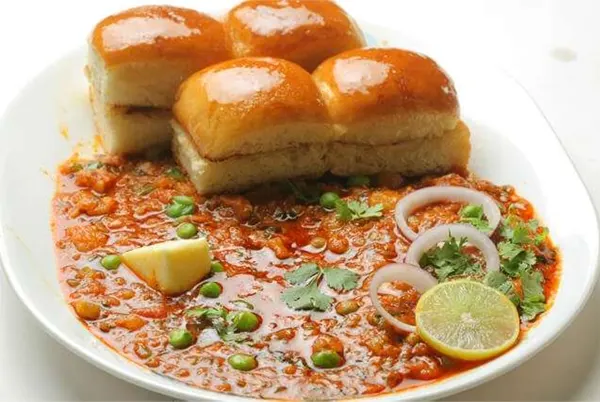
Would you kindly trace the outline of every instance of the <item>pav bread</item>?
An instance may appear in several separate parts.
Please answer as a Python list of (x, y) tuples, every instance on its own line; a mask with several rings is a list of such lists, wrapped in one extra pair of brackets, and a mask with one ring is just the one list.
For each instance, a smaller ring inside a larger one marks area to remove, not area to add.
[(89, 65), (91, 82), (102, 103), (116, 105), (153, 107), (170, 109), (177, 89), (183, 80), (193, 73), (203, 68), (230, 58), (222, 24), (208, 15), (189, 9), (167, 6), (143, 6), (130, 9), (106, 18), (96, 25), (91, 36), (89, 50)]
[(177, 89), (183, 80), (198, 70), (231, 57), (222, 24), (209, 16), (189, 9), (166, 6), (145, 6), (135, 8), (107, 17), (96, 26), (90, 38), (87, 74), (91, 87), (96, 124), (104, 140), (105, 149), (110, 153), (136, 153), (152, 146), (169, 143), (171, 136), (169, 124), (170, 112)]
[(467, 166), (470, 153), (470, 137), (468, 129), (459, 119), (459, 106), (455, 89), (452, 80), (432, 59), (420, 54), (400, 49), (383, 48), (352, 50), (330, 58), (317, 68), (312, 77), (320, 89), (336, 131), (336, 137), (327, 161), (331, 172), (338, 175), (369, 174), (386, 171), (412, 175), (443, 172)]
[(425, 138), (439, 137), (455, 128), (459, 120), (459, 106), (453, 82), (447, 74), (429, 57), (402, 49), (386, 48), (372, 48), (347, 51), (329, 59), (319, 66), (313, 74), (313, 78), (320, 89), (338, 133), (338, 141), (345, 143), (379, 145), (390, 145), (402, 141)]
[(174, 130), (173, 151), (176, 158), (188, 173), (199, 192), (203, 194), (243, 189), (257, 183), (294, 177), (319, 176), (327, 171), (326, 152), (333, 137), (333, 131), (326, 109), (319, 92), (309, 73), (296, 64), (281, 59), (267, 58), (240, 58), (218, 64), (194, 74), (183, 83), (177, 95), (173, 110), (174, 116), (173, 126)]
[(362, 32), (350, 16), (332, 0), (286, 0), (282, 1), (264, 0), (250, 0), (243, 2), (231, 10), (225, 18), (224, 26), (235, 57), (264, 56), (281, 58), (295, 62), (309, 71), (314, 70), (322, 61), (343, 51), (363, 47), (365, 42)]

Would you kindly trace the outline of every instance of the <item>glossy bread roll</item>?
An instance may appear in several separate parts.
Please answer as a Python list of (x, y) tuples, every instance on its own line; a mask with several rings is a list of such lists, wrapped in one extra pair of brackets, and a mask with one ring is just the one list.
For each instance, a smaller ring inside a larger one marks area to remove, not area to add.
[(310, 144), (330, 142), (333, 134), (326, 110), (319, 92), (310, 75), (298, 65), (285, 60), (270, 58), (242, 58), (221, 63), (198, 72), (185, 81), (180, 88), (173, 110), (175, 119), (190, 136), (199, 154), (204, 158), (215, 161), (222, 160), (233, 156), (246, 155), (268, 152)]
[(327, 58), (347, 50), (363, 47), (365, 43), (363, 34), (350, 16), (333, 1), (323, 0), (249, 0), (241, 3), (228, 13), (225, 20), (225, 28), (235, 57), (260, 56), (277, 57), (292, 61), (311, 71)]
[(348, 51), (329, 59), (319, 66), (312, 76), (320, 89), (338, 133), (338, 141), (352, 144), (389, 145), (403, 141), (424, 138), (439, 137), (455, 128), (459, 119), (459, 107), (456, 92), (452, 81), (446, 73), (429, 57), (405, 50), (391, 48), (361, 49)]
[(96, 25), (90, 38), (89, 57), (89, 73), (91, 82), (101, 102), (116, 105), (170, 108), (177, 89), (181, 82), (194, 72), (207, 66), (231, 58), (230, 52), (227, 46), (222, 24), (209, 16), (190, 9), (167, 6), (143, 6), (124, 11), (106, 18)]
[(176, 158), (188, 173), (200, 194), (240, 190), (259, 183), (295, 177), (319, 176), (326, 172), (326, 151), (333, 136), (333, 131), (319, 93), (309, 73), (296, 64), (284, 60), (271, 58), (242, 58), (219, 64), (196, 73), (182, 84), (174, 107), (174, 127), (173, 151)]

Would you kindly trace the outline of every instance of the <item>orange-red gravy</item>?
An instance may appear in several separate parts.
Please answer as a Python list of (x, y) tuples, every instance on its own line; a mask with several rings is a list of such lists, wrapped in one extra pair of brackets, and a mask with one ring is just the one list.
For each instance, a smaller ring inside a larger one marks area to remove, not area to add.
[[(258, 189), (240, 196), (230, 195), (200, 198), (189, 181), (170, 177), (165, 172), (175, 164), (171, 161), (132, 161), (104, 156), (102, 168), (88, 170), (74, 160), (67, 161), (60, 169), (57, 194), (53, 202), (55, 236), (60, 282), (68, 303), (85, 300), (101, 305), (99, 319), (86, 321), (89, 330), (122, 355), (155, 371), (208, 390), (258, 397), (284, 399), (328, 399), (391, 392), (437, 380), (471, 368), (477, 364), (454, 361), (436, 353), (414, 336), (407, 338), (397, 333), (377, 316), (368, 296), (368, 285), (373, 272), (386, 264), (402, 260), (409, 244), (397, 231), (393, 215), (394, 204), (406, 193), (418, 187), (443, 184), (471, 187), (487, 193), (507, 208), (513, 203), (523, 219), (533, 219), (534, 209), (511, 188), (456, 174), (424, 179), (393, 189), (384, 186), (346, 189), (334, 181), (324, 181), (319, 184), (321, 191), (335, 190), (343, 197), (362, 197), (372, 204), (382, 203), (385, 215), (379, 219), (343, 223), (319, 206), (296, 203), (293, 196), (279, 186)], [(99, 264), (102, 256), (176, 238), (175, 229), (179, 223), (165, 215), (164, 209), (174, 195), (193, 196), (199, 205), (195, 214), (184, 219), (197, 225), (200, 233), (207, 234), (214, 258), (224, 264), (225, 272), (214, 274), (209, 280), (222, 284), (223, 292), (217, 299), (202, 298), (197, 288), (178, 297), (167, 298), (149, 287), (122, 264), (116, 271), (107, 271)], [(253, 304), (262, 321), (251, 342), (223, 343), (211, 328), (198, 332), (196, 344), (184, 350), (175, 350), (168, 344), (168, 334), (171, 329), (186, 327), (185, 310), (193, 306), (222, 306), (235, 311), (235, 299), (242, 299)], [(310, 260), (324, 266), (345, 267), (361, 275), (358, 288), (341, 294), (323, 286), (323, 291), (335, 298), (334, 306), (325, 313), (290, 310), (279, 298), (287, 285), (282, 275)], [(342, 342), (345, 364), (337, 369), (322, 370), (313, 367), (310, 358), (313, 343), (329, 339)], [(438, 223), (456, 221), (459, 204), (435, 204), (416, 212), (411, 219), (413, 229), (424, 229)], [(559, 261), (556, 249), (549, 240), (542, 247), (551, 258), (535, 266), (544, 273), (546, 297), (551, 300), (559, 279)], [(415, 319), (401, 307), (414, 305), (419, 295), (409, 289), (395, 297), (381, 297), (389, 311), (399, 310), (406, 320)], [(227, 364), (227, 356), (239, 352), (255, 355), (259, 367), (249, 372), (236, 371)], [(335, 303), (353, 299), (361, 305), (357, 312), (344, 316), (336, 314)], [(319, 253), (309, 244), (314, 237), (326, 238), (328, 246)], [(292, 212), (298, 218), (284, 221), (284, 212)]]

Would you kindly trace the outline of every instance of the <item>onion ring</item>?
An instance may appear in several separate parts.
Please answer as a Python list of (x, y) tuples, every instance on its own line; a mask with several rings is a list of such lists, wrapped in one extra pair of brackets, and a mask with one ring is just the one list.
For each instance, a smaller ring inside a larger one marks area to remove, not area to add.
[(397, 319), (384, 309), (379, 300), (378, 295), (378, 289), (385, 283), (396, 281), (401, 281), (410, 285), (422, 294), (433, 286), (437, 285), (438, 281), (430, 274), (417, 266), (404, 263), (394, 263), (381, 268), (375, 273), (370, 283), (369, 292), (370, 297), (375, 308), (388, 322), (398, 329), (407, 332), (415, 332), (416, 328), (415, 326), (405, 323)]
[(436, 202), (446, 201), (457, 202), (464, 202), (482, 206), (484, 214), (492, 230), (485, 232), (488, 236), (494, 232), (500, 221), (501, 217), (501, 213), (495, 201), (490, 197), (484, 193), (463, 187), (451, 186), (435, 186), (417, 190), (409, 194), (398, 201), (395, 211), (395, 218), (399, 229), (409, 240), (413, 241), (418, 237), (418, 233), (414, 232), (408, 225), (407, 220), (408, 216), (415, 210), (420, 207)]
[(437, 246), (439, 243), (448, 239), (450, 235), (459, 238), (466, 238), (469, 243), (477, 247), (482, 253), (485, 259), (486, 267), (487, 272), (498, 271), (500, 267), (500, 260), (497, 248), (493, 242), (484, 234), (472, 226), (467, 224), (449, 224), (438, 226), (428, 230), (419, 235), (409, 248), (405, 260), (407, 264), (420, 266), (419, 262), (423, 254), (432, 248)]

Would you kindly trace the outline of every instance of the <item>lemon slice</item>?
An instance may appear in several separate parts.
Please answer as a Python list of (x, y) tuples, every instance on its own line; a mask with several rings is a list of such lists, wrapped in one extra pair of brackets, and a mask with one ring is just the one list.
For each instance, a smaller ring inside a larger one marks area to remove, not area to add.
[(415, 311), (417, 332), (428, 345), (445, 355), (463, 360), (484, 360), (500, 354), (510, 348), (516, 341), (519, 335), (520, 327), (519, 315), (515, 306), (505, 295), (494, 289), (478, 282), (467, 280), (457, 280), (436, 285), (421, 296)]
[(121, 255), (123, 262), (142, 279), (155, 289), (167, 295), (173, 295), (180, 294), (190, 289), (206, 276), (210, 271), (209, 245), (204, 237), (198, 239), (169, 241), (139, 248), (129, 251)]

